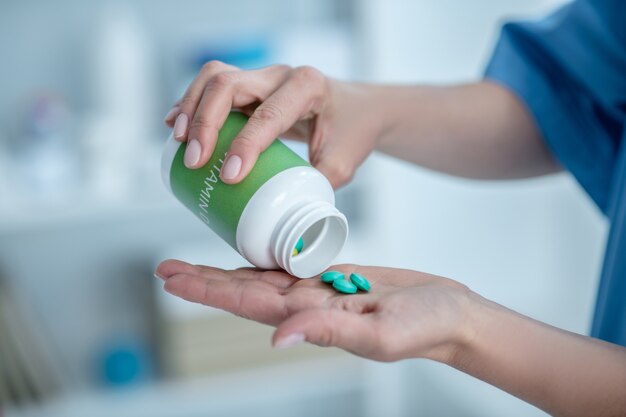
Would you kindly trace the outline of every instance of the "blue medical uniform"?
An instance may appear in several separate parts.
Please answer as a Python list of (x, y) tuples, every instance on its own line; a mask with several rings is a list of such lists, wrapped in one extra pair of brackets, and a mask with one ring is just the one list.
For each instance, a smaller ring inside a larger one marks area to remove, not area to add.
[(591, 335), (626, 347), (626, 66), (626, 0), (579, 0), (566, 5), (541, 21), (505, 24), (486, 72), (485, 78), (509, 88), (520, 97), (531, 113), (549, 148), (564, 167), (572, 173), (610, 222), (610, 229), (601, 279), (599, 285)]

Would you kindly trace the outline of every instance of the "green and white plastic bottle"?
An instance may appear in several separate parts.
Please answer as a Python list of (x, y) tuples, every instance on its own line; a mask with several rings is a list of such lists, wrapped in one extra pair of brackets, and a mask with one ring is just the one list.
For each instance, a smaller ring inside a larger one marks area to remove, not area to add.
[[(317, 170), (277, 139), (261, 155), (249, 175), (241, 183), (230, 185), (222, 182), (219, 175), (226, 154), (232, 141), (247, 121), (247, 116), (233, 111), (228, 117), (219, 133), (219, 137), (211, 158), (204, 167), (192, 170), (185, 167), (183, 161), (186, 144), (177, 141), (170, 136), (164, 150), (162, 160), (162, 173), (165, 184), (176, 198), (253, 265), (265, 269), (282, 269), (299, 278), (307, 278), (317, 275), (326, 269), (343, 248), (348, 236), (348, 226), (346, 218), (335, 206), (334, 192), (328, 180)], [(301, 236), (304, 242), (303, 252), (293, 256), (294, 248)]]

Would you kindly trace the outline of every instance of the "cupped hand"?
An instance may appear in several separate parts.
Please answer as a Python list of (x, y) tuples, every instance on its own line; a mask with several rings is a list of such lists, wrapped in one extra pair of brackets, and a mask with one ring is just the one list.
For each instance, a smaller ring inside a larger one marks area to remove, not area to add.
[(283, 65), (275, 65), (256, 70), (243, 71), (236, 67), (217, 61), (211, 61), (205, 65), (190, 85), (182, 98), (176, 102), (165, 118), (165, 123), (173, 129), (173, 135), (179, 141), (188, 141), (184, 162), (188, 168), (199, 168), (208, 161), (214, 149), (218, 133), (232, 108), (240, 110), (251, 117), (233, 141), (221, 172), (221, 179), (227, 183), (237, 183), (247, 176), (261, 152), (269, 146), (276, 137), (280, 136), (309, 142), (309, 155), (311, 163), (327, 177), (335, 188), (348, 182), (356, 169), (371, 152), (382, 129), (382, 121), (377, 117), (380, 113), (371, 88), (361, 85), (343, 83), (326, 77), (314, 68), (308, 67), (293, 68)]
[(471, 303), (470, 290), (461, 284), (445, 278), (409, 270), (351, 265), (338, 265), (330, 269), (343, 272), (347, 278), (352, 271), (364, 275), (372, 285), (370, 292), (347, 295), (338, 293), (329, 285), (317, 279), (297, 279), (282, 271), (265, 271), (248, 268), (229, 270), (191, 264), (169, 259), (158, 266), (155, 275), (165, 280), (165, 290), (186, 300), (222, 309), (242, 317), (277, 327), (273, 337), (273, 346), (288, 347), (303, 341), (322, 346), (335, 346), (360, 356), (382, 361), (391, 361), (412, 357), (423, 357), (449, 363), (457, 348), (471, 338), (466, 321)]

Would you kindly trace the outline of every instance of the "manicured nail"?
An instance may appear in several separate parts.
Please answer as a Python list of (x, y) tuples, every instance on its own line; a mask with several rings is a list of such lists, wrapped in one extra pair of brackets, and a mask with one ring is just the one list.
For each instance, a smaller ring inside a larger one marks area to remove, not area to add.
[(293, 347), (304, 342), (306, 336), (302, 333), (293, 333), (283, 338), (279, 339), (274, 343), (274, 347), (280, 349), (284, 349)]
[(198, 162), (200, 158), (201, 152), (201, 146), (199, 140), (193, 139), (188, 142), (184, 157), (184, 163), (186, 167), (191, 168), (195, 166)]
[(164, 122), (166, 122), (174, 117), (180, 110), (178, 106), (175, 106), (166, 114), (164, 118)]
[(185, 113), (180, 113), (176, 119), (174, 127), (174, 133), (173, 133), (175, 138), (180, 138), (184, 136), (186, 132), (188, 123), (188, 117)]
[(157, 272), (155, 272), (154, 275), (156, 278), (163, 280), (167, 280), (165, 279), (167, 278), (161, 275)]
[(222, 179), (229, 180), (235, 178), (239, 173), (241, 169), (242, 163), (242, 159), (236, 155), (232, 155), (227, 158), (221, 172)]

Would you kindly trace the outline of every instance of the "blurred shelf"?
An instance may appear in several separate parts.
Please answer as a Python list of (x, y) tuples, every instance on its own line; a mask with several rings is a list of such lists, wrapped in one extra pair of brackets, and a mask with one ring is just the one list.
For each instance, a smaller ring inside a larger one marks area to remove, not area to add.
[(130, 219), (143, 216), (161, 216), (185, 210), (174, 198), (164, 192), (136, 197), (124, 197), (114, 199), (106, 198), (96, 195), (78, 195), (70, 200), (57, 203), (51, 203), (44, 200), (27, 200), (13, 201), (0, 207), (0, 235), (52, 227), (60, 227), (80, 224)]
[(82, 417), (87, 415), (91, 417), (109, 416), (130, 417), (161, 417), (170, 416), (185, 417), (238, 416), (273, 417), (329, 415), (346, 416), (363, 416), (363, 398), (367, 385), (364, 370), (365, 361), (346, 355), (345, 357), (311, 361), (287, 366), (276, 366), (187, 380), (162, 382), (135, 388), (74, 394), (37, 406), (5, 410), (4, 417)]

